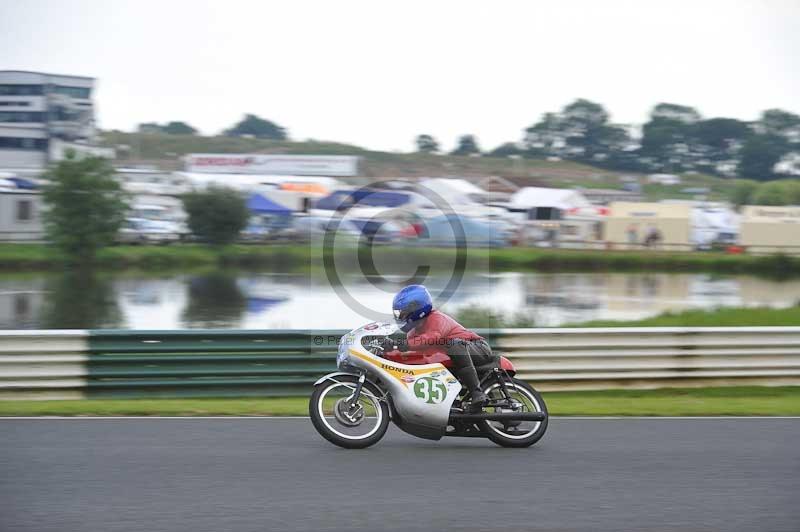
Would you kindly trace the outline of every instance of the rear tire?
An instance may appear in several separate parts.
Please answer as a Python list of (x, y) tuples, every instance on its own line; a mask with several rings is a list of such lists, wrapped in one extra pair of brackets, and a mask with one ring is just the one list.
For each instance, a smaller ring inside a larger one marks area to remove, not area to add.
[[(506, 433), (498, 422), (486, 421), (480, 421), (478, 425), (490, 440), (503, 447), (522, 448), (531, 446), (541, 439), (547, 429), (549, 416), (546, 405), (540, 394), (526, 382), (515, 378), (507, 379), (502, 376), (512, 398), (518, 395), (525, 407), (525, 411), (535, 411), (544, 413), (545, 417), (542, 422), (535, 422), (530, 433), (513, 435), (509, 429)], [(484, 384), (483, 389), (488, 397), (496, 397), (502, 392), (499, 388), (499, 383), (493, 379)]]
[(373, 399), (380, 397), (384, 394), (373, 384), (367, 381), (363, 383), (361, 395), (359, 401), (365, 401), (376, 417), (375, 426), (362, 436), (356, 436), (342, 432), (349, 427), (358, 427), (363, 421), (348, 425), (343, 425), (335, 420), (335, 415), (326, 415), (326, 411), (331, 409), (331, 405), (324, 404), (329, 394), (334, 388), (343, 388), (339, 391), (354, 390), (359, 377), (348, 375), (341, 375), (336, 377), (336, 381), (328, 379), (316, 386), (309, 402), (309, 414), (316, 431), (327, 440), (337, 446), (350, 449), (359, 449), (368, 447), (378, 442), (384, 435), (388, 427), (390, 418), (389, 407), (385, 401)]

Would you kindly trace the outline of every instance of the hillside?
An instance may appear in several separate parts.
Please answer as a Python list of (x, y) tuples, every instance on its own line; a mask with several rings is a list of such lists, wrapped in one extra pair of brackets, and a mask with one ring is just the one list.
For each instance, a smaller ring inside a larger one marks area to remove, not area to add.
[[(134, 164), (152, 164), (167, 170), (175, 170), (181, 167), (180, 157), (189, 153), (268, 153), (283, 154), (356, 155), (362, 158), (360, 168), (362, 176), (373, 178), (401, 177), (444, 176), (476, 177), (498, 176), (510, 179), (519, 185), (534, 185), (555, 187), (620, 188), (622, 176), (635, 174), (598, 168), (568, 161), (554, 161), (489, 157), (463, 157), (414, 153), (393, 153), (367, 150), (358, 146), (319, 141), (293, 142), (229, 137), (128, 133), (112, 131), (103, 133), (104, 145), (116, 148), (119, 161)], [(649, 199), (676, 198), (687, 198), (692, 196), (681, 192), (684, 188), (708, 187), (712, 198), (724, 197), (728, 182), (719, 178), (698, 174), (684, 175), (684, 184), (677, 186), (644, 185), (644, 193)]]

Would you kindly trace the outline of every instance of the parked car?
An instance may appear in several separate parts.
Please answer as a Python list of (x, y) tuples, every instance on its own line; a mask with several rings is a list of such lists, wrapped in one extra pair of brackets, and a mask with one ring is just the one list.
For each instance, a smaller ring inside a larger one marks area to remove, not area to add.
[(117, 242), (125, 244), (146, 244), (150, 243), (165, 244), (180, 241), (180, 229), (176, 223), (172, 222), (139, 218), (126, 218), (124, 223), (117, 236)]
[(422, 238), (420, 244), (449, 247), (464, 245), (479, 247), (501, 247), (509, 245), (513, 235), (513, 227), (506, 222), (499, 220), (480, 220), (455, 214), (451, 214), (438, 217), (425, 221), (428, 238)]
[(293, 218), (291, 227), (288, 231), (292, 238), (303, 241), (321, 239), (330, 231), (335, 229), (337, 232), (336, 239), (342, 238), (354, 241), (361, 237), (362, 231), (354, 224), (348, 220), (344, 220), (327, 217), (313, 216), (297, 216)]
[(353, 219), (348, 221), (359, 230), (368, 243), (388, 243), (395, 242), (404, 238), (403, 233), (403, 227), (396, 222), (392, 221), (370, 219), (372, 220), (358, 219)]

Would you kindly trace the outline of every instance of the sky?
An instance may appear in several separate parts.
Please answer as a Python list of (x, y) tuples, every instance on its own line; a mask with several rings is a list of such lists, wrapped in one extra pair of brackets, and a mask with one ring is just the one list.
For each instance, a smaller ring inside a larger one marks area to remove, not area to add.
[(556, 111), (580, 96), (603, 104), (617, 123), (643, 123), (655, 103), (668, 102), (695, 106), (705, 117), (725, 116), (753, 121), (765, 109), (777, 107), (800, 114), (800, 0), (722, 1), (481, 1), (338, 1), (31, 0), (0, 0), (0, 68), (91, 76), (98, 79), (95, 99), (100, 128), (132, 130), (141, 122), (184, 120), (206, 134), (215, 134), (237, 122), (245, 113), (257, 114), (287, 128), (292, 138), (337, 141), (387, 151), (411, 151), (416, 134), (427, 133), (438, 139), (444, 149), (452, 149), (459, 135), (474, 134), (484, 150), (521, 138), (523, 130), (537, 121), (544, 112)]

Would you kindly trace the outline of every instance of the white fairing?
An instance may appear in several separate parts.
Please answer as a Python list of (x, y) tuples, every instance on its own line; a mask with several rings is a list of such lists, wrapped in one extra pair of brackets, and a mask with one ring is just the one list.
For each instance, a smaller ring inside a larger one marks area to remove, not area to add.
[(450, 410), (461, 389), (461, 384), (442, 364), (408, 365), (387, 360), (373, 354), (364, 347), (363, 342), (372, 338), (385, 337), (397, 332), (397, 326), (387, 323), (370, 323), (343, 336), (340, 341), (337, 357), (337, 365), (341, 371), (351, 371), (355, 368), (365, 371), (369, 380), (378, 384), (391, 398), (396, 411), (395, 422), (401, 429), (419, 437), (437, 439), (443, 436), (447, 427)]

